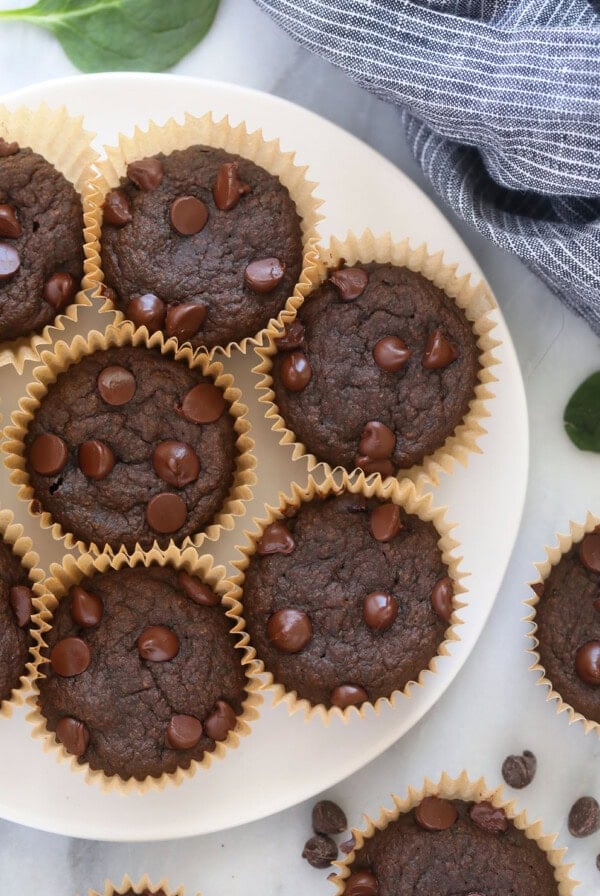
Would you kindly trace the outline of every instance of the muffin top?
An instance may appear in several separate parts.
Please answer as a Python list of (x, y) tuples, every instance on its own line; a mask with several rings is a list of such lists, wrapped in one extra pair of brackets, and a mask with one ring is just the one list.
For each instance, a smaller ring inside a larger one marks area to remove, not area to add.
[(31, 597), (30, 584), (27, 573), (19, 559), (5, 542), (0, 539), (0, 702), (9, 698), (13, 689), (19, 687), (19, 679), (25, 673), (31, 639), (29, 632), (29, 625), (31, 614)]

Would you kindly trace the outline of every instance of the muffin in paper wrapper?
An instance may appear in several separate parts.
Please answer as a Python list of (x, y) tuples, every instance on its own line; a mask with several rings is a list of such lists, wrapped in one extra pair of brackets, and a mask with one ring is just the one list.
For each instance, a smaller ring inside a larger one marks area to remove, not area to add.
[(94, 209), (90, 199), (89, 184), (95, 173), (93, 166), (99, 155), (90, 145), (95, 135), (83, 129), (83, 116), (71, 117), (64, 106), (54, 110), (44, 103), (34, 110), (22, 107), (12, 111), (0, 104), (0, 136), (9, 142), (15, 141), (23, 148), (29, 147), (47, 160), (73, 184), (81, 197), (83, 210), (83, 221), (82, 244), (84, 256), (83, 277), (79, 290), (72, 304), (58, 314), (53, 323), (46, 325), (40, 333), (22, 337), (14, 341), (0, 343), (0, 367), (7, 363), (13, 363), (20, 373), (26, 360), (39, 360), (39, 350), (63, 331), (68, 321), (76, 321), (76, 305), (92, 305), (85, 292), (94, 286), (95, 281), (92, 275), (95, 270), (94, 260), (98, 253), (97, 237)]
[[(113, 147), (105, 147), (106, 158), (98, 164), (100, 174), (91, 185), (91, 200), (96, 252), (90, 258), (90, 278), (95, 284), (94, 295), (105, 299), (102, 310), (115, 309), (114, 304), (103, 294), (102, 285), (104, 277), (99, 249), (102, 223), (102, 207), (106, 194), (112, 189), (119, 186), (120, 178), (125, 177), (128, 163), (161, 153), (168, 154), (195, 145), (208, 145), (245, 158), (276, 176), (287, 189), (301, 220), (303, 248), (302, 270), (293, 291), (275, 320), (271, 320), (267, 327), (240, 340), (211, 348), (198, 347), (195, 351), (206, 352), (212, 357), (217, 352), (230, 356), (232, 349), (237, 346), (244, 352), (249, 344), (259, 344), (266, 329), (277, 322), (280, 326), (293, 319), (295, 312), (315, 282), (317, 253), (317, 224), (321, 217), (317, 210), (323, 202), (312, 195), (317, 184), (306, 179), (307, 166), (300, 167), (295, 164), (295, 153), (282, 151), (278, 140), (265, 141), (261, 130), (249, 132), (244, 122), (235, 126), (231, 125), (227, 116), (217, 122), (210, 112), (199, 118), (187, 113), (182, 124), (171, 119), (160, 127), (150, 120), (147, 131), (136, 127), (131, 137), (120, 135), (118, 145)], [(116, 309), (117, 321), (126, 320), (122, 311)]]
[(423, 799), (429, 796), (437, 796), (444, 799), (471, 802), (490, 801), (495, 808), (502, 808), (516, 828), (524, 832), (526, 837), (536, 843), (553, 869), (559, 896), (571, 896), (577, 883), (568, 875), (573, 865), (564, 864), (566, 848), (556, 849), (554, 844), (557, 834), (544, 834), (541, 821), (529, 823), (525, 811), (517, 812), (515, 800), (509, 801), (504, 798), (502, 787), (490, 789), (482, 777), (473, 782), (463, 770), (457, 778), (452, 778), (444, 772), (437, 783), (426, 778), (421, 789), (409, 786), (406, 798), (392, 795), (393, 808), (382, 807), (378, 819), (365, 818), (365, 826), (361, 829), (351, 829), (355, 842), (354, 850), (342, 861), (332, 863), (340, 870), (331, 878), (336, 887), (335, 896), (342, 896), (345, 889), (345, 882), (351, 873), (351, 866), (357, 852), (376, 831), (385, 829), (388, 825), (420, 804)]
[(529, 598), (523, 602), (530, 610), (524, 621), (531, 623), (527, 637), (530, 642), (528, 652), (534, 660), (529, 669), (540, 673), (535, 684), (545, 686), (548, 690), (546, 700), (554, 701), (557, 713), (567, 712), (569, 723), (581, 722), (586, 734), (593, 730), (600, 738), (600, 723), (587, 718), (575, 708), (565, 701), (548, 678), (538, 650), (539, 641), (536, 635), (538, 627), (536, 623), (536, 608), (541, 598), (536, 592), (536, 587), (544, 584), (552, 569), (573, 546), (581, 541), (586, 534), (600, 529), (600, 518), (589, 511), (583, 524), (571, 522), (569, 534), (557, 534), (557, 544), (546, 548), (546, 560), (535, 564), (540, 577), (530, 584), (532, 592)]
[[(483, 281), (472, 284), (470, 274), (457, 275), (457, 264), (446, 264), (442, 251), (432, 255), (425, 244), (413, 249), (407, 239), (396, 242), (390, 233), (377, 237), (369, 229), (359, 236), (349, 233), (343, 242), (333, 236), (328, 250), (322, 249), (311, 291), (326, 280), (328, 268), (335, 268), (342, 259), (348, 267), (356, 263), (389, 263), (421, 274), (453, 299), (471, 323), (478, 347), (480, 368), (476, 387), (466, 415), (453, 433), (431, 454), (423, 458), (422, 462), (397, 472), (397, 479), (408, 478), (420, 483), (424, 478), (437, 485), (440, 471), (451, 473), (455, 460), (466, 467), (470, 452), (482, 453), (478, 443), (479, 437), (486, 433), (481, 421), (490, 414), (486, 404), (494, 395), (488, 386), (497, 380), (491, 368), (499, 363), (492, 350), (500, 343), (491, 335), (495, 324), (490, 315), (497, 306), (489, 289)], [(329, 470), (332, 466), (311, 453), (298, 439), (279, 412), (271, 374), (273, 356), (277, 351), (276, 338), (282, 335), (283, 329), (273, 326), (268, 329), (268, 344), (254, 349), (260, 360), (253, 372), (261, 378), (256, 387), (261, 394), (259, 399), (266, 407), (266, 418), (272, 422), (272, 430), (280, 436), (280, 444), (292, 446), (292, 459), (307, 458), (309, 471), (322, 462)]]
[(263, 687), (272, 693), (273, 705), (284, 702), (289, 713), (303, 712), (306, 720), (317, 717), (327, 725), (335, 715), (347, 722), (354, 713), (365, 719), (368, 706), (377, 713), (384, 704), (398, 705), (400, 696), (410, 699), (414, 687), (420, 687), (425, 684), (427, 672), (437, 674), (437, 657), (449, 655), (451, 642), (460, 640), (460, 608), (466, 606), (463, 595), (467, 590), (462, 581), (466, 574), (459, 569), (460, 559), (454, 552), (459, 543), (450, 535), (453, 526), (445, 520), (445, 508), (434, 508), (431, 494), (419, 495), (413, 483), (408, 480), (400, 482), (392, 478), (382, 482), (380, 477), (365, 477), (362, 471), (351, 476), (339, 468), (334, 475), (326, 472), (323, 481), (319, 483), (313, 474), (309, 474), (307, 484), (303, 486), (293, 482), (290, 487), (290, 495), (279, 493), (279, 505), (275, 507), (265, 506), (266, 516), (260, 519), (253, 518), (253, 529), (244, 531), (246, 543), (237, 547), (244, 557), (232, 562), (238, 571), (229, 579), (228, 597), (241, 604), (242, 618), (244, 601), (243, 592), (245, 572), (255, 551), (259, 538), (266, 527), (277, 520), (283, 519), (286, 510), (299, 507), (315, 498), (321, 498), (346, 492), (400, 505), (405, 511), (433, 524), (439, 535), (438, 544), (442, 560), (446, 565), (454, 586), (453, 609), (448, 627), (436, 653), (414, 681), (409, 681), (404, 687), (374, 701), (342, 708), (311, 703), (308, 699), (299, 697), (295, 691), (289, 691), (268, 671), (251, 642), (249, 633), (245, 630), (242, 643), (247, 645), (255, 665), (255, 672), (263, 677)]
[[(88, 896), (121, 896), (131, 891), (140, 896), (144, 896), (144, 894), (153, 894), (161, 893), (165, 896), (185, 896), (185, 891), (183, 887), (179, 887), (174, 890), (170, 888), (167, 879), (163, 878), (154, 885), (146, 873), (138, 882), (134, 883), (129, 875), (125, 875), (120, 885), (117, 886), (106, 879), (104, 888), (101, 892), (96, 890), (89, 890)], [(198, 892), (195, 896), (202, 896)]]
[[(194, 354), (190, 346), (178, 347), (174, 339), (165, 340), (161, 333), (148, 334), (145, 328), (137, 329), (128, 321), (120, 325), (111, 325), (103, 332), (94, 330), (85, 337), (78, 334), (68, 346), (63, 340), (56, 343), (52, 352), (46, 350), (42, 355), (42, 366), (34, 368), (32, 381), (27, 385), (26, 394), (19, 402), (19, 409), (12, 414), (13, 423), (4, 430), (5, 441), (1, 449), (7, 454), (3, 464), (11, 471), (10, 479), (18, 488), (18, 498), (29, 503), (31, 517), (36, 516), (32, 509), (37, 501), (26, 469), (25, 440), (28, 427), (50, 386), (62, 372), (94, 352), (114, 347), (131, 346), (158, 350), (212, 378), (216, 386), (221, 388), (235, 422), (237, 457), (232, 487), (224, 505), (204, 531), (184, 537), (182, 546), (192, 543), (199, 547), (206, 539), (215, 540), (222, 529), (231, 529), (234, 525), (234, 518), (245, 513), (245, 503), (252, 498), (252, 487), (256, 481), (254, 470), (256, 464), (246, 407), (241, 400), (241, 392), (234, 384), (233, 376), (224, 372), (222, 364), (203, 355)], [(66, 549), (76, 548), (81, 552), (100, 552), (104, 546), (79, 540), (53, 519), (50, 513), (43, 510), (39, 515), (39, 524), (44, 528), (51, 528), (53, 537)]]
[[(225, 587), (223, 567), (214, 566), (212, 557), (207, 554), (200, 555), (191, 545), (182, 550), (171, 545), (164, 551), (154, 547), (148, 552), (137, 550), (129, 555), (124, 549), (115, 555), (105, 552), (97, 556), (85, 554), (76, 559), (70, 555), (65, 555), (62, 565), (52, 564), (50, 577), (34, 586), (35, 599), (34, 634), (33, 693), (26, 701), (30, 709), (26, 719), (33, 725), (33, 737), (42, 741), (44, 750), (53, 752), (59, 761), (68, 761), (74, 771), (84, 772), (86, 782), (97, 784), (107, 791), (113, 789), (123, 793), (134, 791), (144, 793), (151, 789), (162, 790), (169, 783), (178, 785), (195, 774), (198, 769), (205, 773), (212, 761), (225, 758), (228, 750), (237, 749), (240, 739), (251, 732), (250, 723), (258, 717), (258, 708), (262, 702), (260, 681), (255, 676), (249, 651), (242, 636), (241, 606), (235, 599), (223, 594)], [(230, 730), (225, 740), (215, 742), (214, 751), (205, 751), (201, 760), (192, 760), (188, 768), (177, 768), (173, 773), (165, 772), (159, 777), (148, 776), (142, 780), (132, 777), (124, 779), (117, 773), (109, 776), (69, 753), (47, 726), (38, 701), (39, 691), (37, 681), (44, 675), (40, 667), (48, 660), (40, 653), (46, 645), (44, 635), (51, 629), (53, 612), (72, 586), (95, 574), (124, 568), (147, 567), (152, 565), (169, 566), (200, 578), (220, 596), (225, 615), (231, 620), (231, 634), (235, 636), (235, 649), (240, 651), (240, 661), (246, 677), (246, 695), (234, 729)]]

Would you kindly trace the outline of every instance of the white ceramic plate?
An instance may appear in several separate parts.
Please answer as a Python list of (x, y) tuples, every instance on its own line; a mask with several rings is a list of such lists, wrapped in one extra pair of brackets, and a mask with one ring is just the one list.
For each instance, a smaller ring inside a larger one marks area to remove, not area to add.
[[(440, 659), (436, 675), (428, 674), (425, 686), (413, 689), (412, 698), (399, 697), (392, 706), (345, 725), (336, 719), (326, 729), (318, 719), (307, 724), (299, 713), (290, 718), (283, 706), (274, 709), (267, 701), (251, 735), (241, 741), (241, 747), (179, 787), (167, 787), (163, 792), (123, 797), (85, 785), (82, 774), (74, 774), (32, 740), (22, 711), (3, 724), (0, 772), (0, 815), (14, 821), (68, 835), (115, 840), (153, 840), (210, 832), (250, 821), (294, 804), (332, 785), (367, 763), (412, 727), (443, 693), (465, 661), (483, 627), (503, 578), (521, 517), (527, 477), (528, 435), (524, 390), (513, 346), (499, 311), (497, 333), (502, 342), (487, 435), (481, 438), (482, 454), (472, 456), (466, 469), (459, 467), (435, 489), (435, 502), (449, 505), (448, 518), (457, 523), (454, 535), (461, 542), (462, 568), (468, 572), (469, 605), (463, 613), (462, 640), (451, 646), (451, 655)], [(160, 124), (169, 117), (212, 110), (218, 117), (228, 113), (233, 124), (245, 119), (250, 129), (262, 127), (267, 140), (279, 136), (283, 150), (296, 149), (298, 163), (309, 165), (308, 177), (319, 182), (318, 195), (323, 198), (322, 239), (369, 227), (376, 232), (390, 231), (415, 243), (427, 242), (431, 250), (443, 249), (447, 259), (458, 262), (461, 270), (481, 274), (474, 259), (442, 214), (405, 175), (363, 143), (318, 116), (272, 96), (226, 84), (169, 76), (111, 74), (59, 80), (38, 85), (3, 98), (8, 105), (65, 104), (72, 113), (84, 113), (86, 127), (98, 133), (97, 146), (114, 142), (120, 129), (126, 132), (152, 118)], [(257, 442), (260, 484), (248, 513), (260, 513), (264, 501), (275, 501), (278, 490), (287, 486), (293, 474), (288, 452), (278, 446), (253, 395), (254, 378), (248, 374), (255, 358), (238, 356), (228, 365), (246, 392)], [(0, 480), (2, 505), (14, 506), (44, 561), (60, 559), (50, 539), (30, 522), (3, 469)], [(0, 371), (3, 412), (8, 416), (25, 384), (9, 367)], [(220, 543), (216, 560), (226, 563), (241, 530), (240, 525)]]

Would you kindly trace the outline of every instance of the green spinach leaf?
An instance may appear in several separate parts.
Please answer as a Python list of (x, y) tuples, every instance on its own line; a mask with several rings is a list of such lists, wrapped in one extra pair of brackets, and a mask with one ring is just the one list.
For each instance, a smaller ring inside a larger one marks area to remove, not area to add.
[(47, 28), (58, 38), (70, 60), (83, 72), (116, 71), (160, 71), (170, 68), (200, 42), (210, 28), (220, 0), (40, 0), (27, 8), (0, 11), (0, 20), (9, 19), (27, 21)]
[(581, 450), (600, 452), (600, 371), (597, 371), (585, 380), (572, 395), (565, 409), (564, 416), (565, 429), (572, 442)]

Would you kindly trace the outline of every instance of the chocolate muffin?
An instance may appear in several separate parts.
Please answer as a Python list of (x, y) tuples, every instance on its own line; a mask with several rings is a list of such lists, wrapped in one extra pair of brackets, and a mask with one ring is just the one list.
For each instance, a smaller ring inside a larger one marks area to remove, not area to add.
[(237, 453), (234, 420), (221, 389), (199, 371), (152, 348), (124, 346), (91, 353), (59, 375), (44, 397), (28, 429), (25, 440), (26, 467), (35, 498), (61, 527), (81, 541), (133, 549), (137, 543), (149, 549), (155, 538), (161, 547), (200, 532), (223, 506), (233, 485)]
[(5, 542), (0, 539), (0, 703), (11, 698), (11, 692), (20, 685), (20, 677), (26, 673), (26, 664), (28, 660), (31, 641), (29, 626), (32, 608), (32, 594), (27, 573), (19, 559)]
[(273, 386), (278, 410), (295, 436), (317, 459), (351, 470), (359, 466), (367, 473), (378, 472), (386, 476), (420, 463), (451, 436), (467, 414), (478, 382), (479, 352), (470, 323), (455, 302), (423, 276), (404, 267), (373, 263), (335, 270), (325, 282), (308, 297), (278, 345), (272, 368)]
[(503, 896), (510, 893), (522, 896), (558, 896), (558, 885), (552, 868), (543, 851), (508, 819), (502, 809), (494, 808), (490, 802), (468, 803), (458, 800), (449, 801), (435, 797), (427, 797), (413, 810), (400, 816), (383, 830), (377, 830), (357, 852), (343, 891), (346, 896), (414, 896)]
[(547, 677), (563, 700), (588, 719), (600, 723), (600, 530), (588, 534), (568, 551), (551, 570), (543, 585), (534, 586), (540, 597), (536, 609), (538, 652)]
[(54, 320), (56, 315), (74, 300), (83, 275), (83, 211), (80, 197), (72, 184), (44, 158), (28, 148), (21, 148), (0, 138), (0, 341), (10, 340), (35, 333)]
[(432, 523), (423, 521), (394, 504), (345, 493), (325, 498), (315, 498), (264, 530), (245, 573), (242, 602), (250, 641), (274, 681), (313, 704), (342, 707), (387, 697), (419, 676), (439, 649), (452, 612), (453, 584), (438, 547), (439, 535)]
[(224, 345), (254, 335), (283, 309), (301, 273), (303, 250), (300, 220), (291, 196), (278, 178), (250, 161), (217, 148), (197, 145), (166, 155), (162, 154), (129, 164), (126, 177), (106, 197), (103, 208), (102, 263), (105, 279), (104, 291), (132, 322), (191, 343), (194, 347)]
[(92, 768), (124, 779), (154, 777), (187, 767), (226, 738), (244, 708), (246, 679), (229, 620), (225, 615), (217, 597), (201, 579), (170, 567), (124, 568), (85, 578), (61, 599), (55, 611), (42, 656), (49, 661), (40, 667), (45, 676), (38, 681), (40, 712), (65, 748)]

